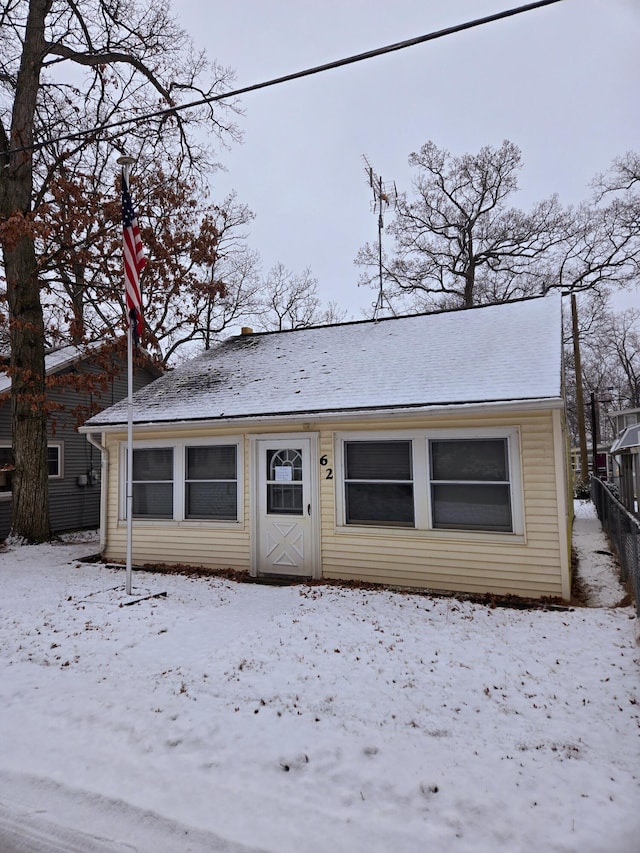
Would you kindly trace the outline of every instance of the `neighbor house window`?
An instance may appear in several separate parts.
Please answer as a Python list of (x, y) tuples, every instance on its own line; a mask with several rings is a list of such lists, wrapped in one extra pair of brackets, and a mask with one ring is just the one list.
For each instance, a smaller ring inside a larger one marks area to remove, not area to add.
[(432, 528), (480, 531), (513, 532), (511, 487), (508, 438), (481, 438), (429, 439), (429, 473)]
[(62, 450), (61, 445), (47, 445), (47, 453), (48, 475), (50, 477), (58, 478), (62, 477)]
[[(9, 445), (4, 445), (0, 447), (0, 492), (10, 492), (14, 468), (14, 459), (12, 447)], [(47, 469), (49, 478), (61, 478), (63, 475), (62, 464), (62, 444), (49, 444), (47, 447)]]
[(238, 487), (237, 476), (237, 445), (216, 445), (194, 446), (186, 447), (185, 472), (185, 519), (205, 519), (236, 520)]
[(391, 526), (414, 526), (414, 492), (412, 454), (412, 442), (408, 440), (386, 440), (370, 441), (344, 441), (344, 468), (345, 514), (347, 524)]
[(173, 456), (174, 452), (172, 447), (150, 447), (133, 450), (133, 460), (132, 482), (133, 490), (133, 517), (144, 518), (173, 518)]
[(11, 446), (5, 446), (0, 446), (0, 492), (11, 492), (11, 480), (14, 467), (13, 452)]

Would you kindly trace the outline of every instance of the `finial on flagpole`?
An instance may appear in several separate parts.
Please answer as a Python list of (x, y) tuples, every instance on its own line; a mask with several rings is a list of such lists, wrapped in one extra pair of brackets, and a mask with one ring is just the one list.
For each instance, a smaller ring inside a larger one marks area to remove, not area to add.
[(123, 154), (116, 159), (116, 163), (122, 167), (125, 179), (128, 186), (130, 169), (131, 165), (135, 163), (135, 158), (129, 155)]

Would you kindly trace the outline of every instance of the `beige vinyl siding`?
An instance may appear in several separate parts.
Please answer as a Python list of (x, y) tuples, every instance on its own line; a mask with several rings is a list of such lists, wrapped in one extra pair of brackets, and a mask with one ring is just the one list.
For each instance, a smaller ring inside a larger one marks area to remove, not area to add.
[[(530, 412), (517, 416), (440, 418), (402, 423), (402, 429), (421, 428), (518, 427), (522, 461), (522, 484), (524, 515), (524, 537), (505, 534), (464, 534), (432, 530), (355, 528), (336, 525), (333, 490), (326, 481), (322, 481), (323, 577), (432, 589), (436, 591), (454, 591), (475, 593), (512, 594), (527, 597), (567, 597), (568, 586), (563, 576), (567, 570), (565, 518), (560, 516), (555, 465), (556, 458), (552, 412)], [(386, 420), (373, 424), (340, 424), (339, 431), (387, 430), (395, 425)], [(333, 455), (332, 436), (323, 435), (321, 452)]]
[[(557, 465), (565, 450), (555, 445), (564, 441), (555, 411), (479, 415), (453, 412), (450, 416), (393, 418), (293, 424), (274, 423), (270, 430), (264, 426), (185, 429), (167, 432), (167, 439), (182, 438), (196, 439), (223, 435), (243, 438), (244, 480), (242, 521), (237, 524), (214, 525), (203, 522), (134, 522), (133, 546), (134, 564), (187, 564), (217, 569), (251, 570), (251, 505), (252, 479), (249, 436), (270, 433), (317, 433), (320, 516), (320, 553), (322, 577), (446, 591), (534, 597), (548, 596), (569, 598), (568, 578), (567, 505), (564, 476), (558, 476)], [(520, 442), (524, 529), (521, 535), (397, 528), (347, 527), (337, 519), (336, 492), (342, 487), (337, 470), (335, 434), (404, 430), (481, 428), (517, 428)], [(127, 438), (124, 434), (104, 436), (110, 449), (108, 516), (105, 556), (110, 560), (123, 562), (126, 548), (126, 524), (118, 519), (118, 444)], [(163, 433), (156, 429), (147, 433), (136, 430), (135, 440), (158, 439)], [(319, 461), (324, 455), (327, 465), (321, 466)]]
[[(249, 496), (249, 472), (248, 441), (244, 440), (241, 445), (243, 478), (243, 504), (242, 521), (238, 523), (208, 523), (204, 521), (150, 521), (135, 519), (133, 524), (132, 547), (134, 565), (187, 565), (216, 570), (229, 569), (248, 572), (250, 567)], [(126, 555), (126, 521), (119, 519), (120, 497), (119, 468), (120, 446), (127, 436), (114, 434), (107, 439), (110, 454), (107, 523), (105, 557), (110, 561), (124, 563)], [(187, 438), (197, 443), (198, 439), (231, 435), (227, 430), (204, 430), (195, 431), (181, 430), (167, 434), (167, 444), (177, 438)], [(160, 436), (157, 431), (150, 432), (136, 431), (134, 441), (157, 440)], [(234, 438), (243, 435), (242, 431), (235, 431), (231, 434)]]

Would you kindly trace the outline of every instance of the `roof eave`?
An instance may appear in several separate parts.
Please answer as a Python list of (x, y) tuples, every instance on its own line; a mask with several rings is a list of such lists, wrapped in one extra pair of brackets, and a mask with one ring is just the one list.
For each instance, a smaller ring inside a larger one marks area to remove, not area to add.
[[(564, 409), (563, 397), (551, 397), (501, 401), (487, 401), (468, 403), (441, 403), (430, 405), (402, 406), (383, 408), (375, 408), (320, 410), (314, 410), (256, 415), (240, 415), (231, 417), (199, 418), (176, 420), (134, 420), (133, 424), (136, 429), (165, 431), (170, 428), (183, 427), (214, 427), (243, 424), (254, 426), (271, 425), (278, 421), (303, 424), (310, 421), (350, 421), (356, 419), (368, 421), (391, 417), (409, 419), (421, 414), (430, 415), (451, 414), (453, 409), (454, 413), (474, 414), (484, 412), (488, 409), (497, 413), (501, 413), (557, 409)], [(93, 433), (122, 432), (127, 426), (127, 421), (115, 422), (80, 426), (79, 431), (84, 434)]]

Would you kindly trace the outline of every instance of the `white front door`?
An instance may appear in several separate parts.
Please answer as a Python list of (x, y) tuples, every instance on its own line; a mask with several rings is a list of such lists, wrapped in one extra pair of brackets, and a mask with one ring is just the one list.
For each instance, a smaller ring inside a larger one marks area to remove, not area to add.
[(256, 443), (255, 465), (256, 479), (256, 510), (254, 518), (257, 545), (254, 549), (255, 574), (276, 574), (296, 576), (313, 576), (315, 566), (315, 520), (317, 509), (312, 491), (311, 460), (311, 438), (292, 436), (287, 438), (259, 439)]

